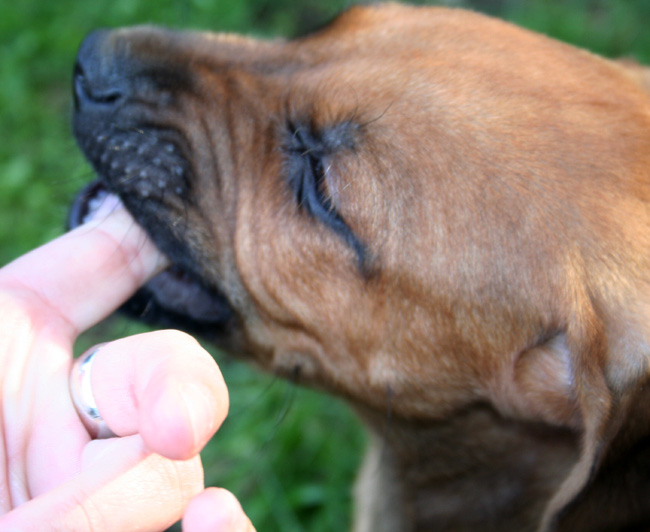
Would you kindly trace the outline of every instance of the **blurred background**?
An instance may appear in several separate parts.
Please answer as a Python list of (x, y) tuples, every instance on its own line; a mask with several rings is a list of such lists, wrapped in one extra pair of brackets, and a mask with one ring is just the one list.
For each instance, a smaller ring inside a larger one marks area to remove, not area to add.
[[(76, 191), (92, 176), (74, 143), (69, 126), (71, 112), (70, 79), (76, 50), (84, 35), (93, 28), (149, 23), (178, 28), (193, 28), (244, 33), (261, 37), (292, 36), (320, 26), (352, 2), (341, 0), (112, 0), (4, 1), (0, 6), (0, 265), (62, 232), (68, 204)], [(224, 426), (203, 454), (208, 484), (227, 487), (238, 496), (260, 532), (280, 530), (284, 532), (347, 530), (351, 511), (351, 488), (366, 440), (352, 413), (335, 400), (256, 372), (216, 352), (232, 396), (231, 413)], [(433, 3), (470, 8), (492, 14), (608, 56), (633, 58), (650, 65), (650, 0), (459, 0)], [(119, 336), (140, 332), (144, 329), (120, 318), (113, 318), (88, 332), (80, 341), (77, 349)]]

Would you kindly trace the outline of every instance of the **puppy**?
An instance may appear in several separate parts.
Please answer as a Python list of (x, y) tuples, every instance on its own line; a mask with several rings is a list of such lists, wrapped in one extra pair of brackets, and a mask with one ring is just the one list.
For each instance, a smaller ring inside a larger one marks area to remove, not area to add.
[(629, 531), (650, 529), (650, 102), (648, 74), (642, 67), (614, 62), (470, 11), (385, 5), (352, 8), (323, 30), (297, 40), (264, 42), (231, 35), (172, 32), (149, 27), (95, 32), (82, 43), (75, 72), (75, 135), (100, 178), (80, 196), (75, 212), (82, 217), (90, 198), (115, 192), (174, 265), (128, 303), (130, 311), (151, 322), (196, 332), (266, 369), (344, 397), (367, 424), (374, 442), (359, 478), (355, 532), (468, 531)]

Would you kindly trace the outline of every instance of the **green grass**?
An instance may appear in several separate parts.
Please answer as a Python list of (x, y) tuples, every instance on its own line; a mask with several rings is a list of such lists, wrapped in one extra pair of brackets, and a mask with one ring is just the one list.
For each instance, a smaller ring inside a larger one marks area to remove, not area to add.
[[(186, 0), (182, 1), (104, 0), (85, 2), (77, 0), (25, 0), (2, 3), (0, 14), (0, 265), (60, 233), (71, 196), (92, 174), (75, 147), (70, 131), (70, 77), (75, 51), (84, 35), (95, 27), (145, 23), (241, 32), (262, 36), (291, 35), (319, 25), (333, 16), (347, 0)], [(232, 395), (231, 416), (203, 454), (209, 483), (228, 487), (238, 495), (260, 531), (277, 529), (284, 532), (345, 530), (349, 520), (351, 485), (365, 440), (353, 416), (339, 402), (258, 373), (216, 353)], [(449, 5), (469, 5), (608, 56), (629, 56), (650, 64), (650, 3), (646, 0), (477, 0), (473, 2), (447, 1)], [(116, 318), (95, 328), (82, 340), (81, 345), (141, 331), (141, 327)]]

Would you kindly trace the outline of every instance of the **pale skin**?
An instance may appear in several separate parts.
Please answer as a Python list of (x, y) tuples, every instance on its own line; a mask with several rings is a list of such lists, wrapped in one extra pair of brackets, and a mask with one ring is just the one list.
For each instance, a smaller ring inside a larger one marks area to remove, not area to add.
[(0, 269), (0, 522), (0, 532), (57, 532), (161, 531), (182, 517), (184, 532), (250, 532), (254, 530), (235, 497), (224, 489), (203, 487), (203, 470), (198, 453), (218, 429), (228, 411), (228, 391), (215, 361), (193, 338), (177, 331), (159, 331), (125, 338), (102, 345), (95, 358), (91, 380), (98, 409), (117, 438), (91, 440), (72, 403), (68, 387), (74, 341), (81, 333), (113, 312), (133, 291), (164, 266), (164, 260), (122, 208), (105, 218), (99, 218), (29, 253)]

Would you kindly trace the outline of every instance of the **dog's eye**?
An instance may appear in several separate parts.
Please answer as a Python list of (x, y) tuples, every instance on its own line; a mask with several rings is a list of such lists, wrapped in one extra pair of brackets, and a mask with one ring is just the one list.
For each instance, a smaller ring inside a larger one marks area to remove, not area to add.
[(289, 147), (289, 182), (300, 207), (306, 210), (318, 219), (330, 225), (337, 225), (342, 222), (332, 203), (325, 179), (326, 167), (325, 154), (321, 148), (308, 133), (297, 129), (294, 134), (293, 145)]
[(363, 245), (346, 223), (337, 210), (328, 191), (327, 184), (328, 159), (335, 156), (335, 151), (344, 145), (335, 138), (338, 132), (334, 130), (319, 134), (308, 127), (290, 125), (290, 133), (285, 146), (287, 156), (289, 184), (300, 207), (330, 228), (341, 237), (354, 249), (361, 264), (363, 262), (365, 253)]

